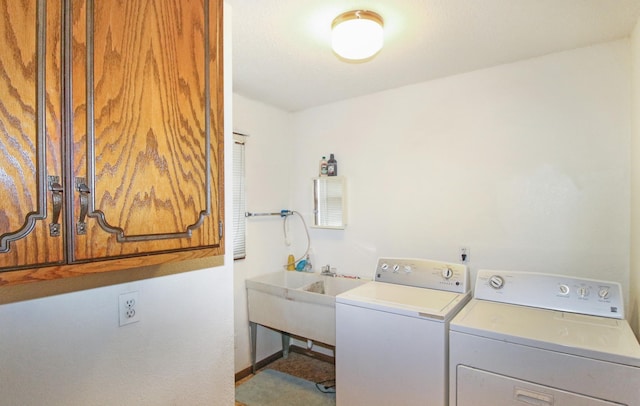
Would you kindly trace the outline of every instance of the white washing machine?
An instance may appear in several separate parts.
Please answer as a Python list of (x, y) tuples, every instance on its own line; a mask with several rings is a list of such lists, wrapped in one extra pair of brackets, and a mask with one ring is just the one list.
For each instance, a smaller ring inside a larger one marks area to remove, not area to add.
[(336, 401), (338, 406), (415, 405), (441, 406), (447, 404), (448, 358), (448, 326), (451, 319), (470, 299), (468, 270), (464, 265), (421, 259), (381, 258), (378, 262), (374, 281), (365, 284), (336, 296)]
[(450, 327), (450, 404), (460, 406), (487, 406), (526, 405), (551, 406), (640, 405), (640, 346), (624, 316), (621, 286), (617, 283), (548, 274), (479, 270), (473, 298), (452, 321)]

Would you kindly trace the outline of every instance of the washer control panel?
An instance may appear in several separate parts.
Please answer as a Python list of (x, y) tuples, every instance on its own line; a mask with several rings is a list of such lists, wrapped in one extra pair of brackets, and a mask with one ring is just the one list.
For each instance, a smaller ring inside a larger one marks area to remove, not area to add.
[(397, 284), (462, 293), (466, 293), (470, 290), (468, 269), (465, 265), (432, 260), (425, 259), (405, 258), (379, 258), (377, 265), (375, 276), (375, 281)]
[(621, 285), (616, 282), (604, 281), (553, 274), (508, 271), (478, 270), (474, 294), (474, 298), (526, 306), (621, 319), (624, 318), (622, 291)]

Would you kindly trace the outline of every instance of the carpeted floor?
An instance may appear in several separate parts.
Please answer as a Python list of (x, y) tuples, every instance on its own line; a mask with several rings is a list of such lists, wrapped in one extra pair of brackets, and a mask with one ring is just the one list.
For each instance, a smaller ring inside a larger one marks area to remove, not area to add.
[[(289, 356), (285, 359), (281, 358), (269, 364), (260, 370), (261, 371), (268, 369), (283, 372), (292, 376), (301, 378), (314, 383), (322, 383), (326, 382), (326, 386), (330, 386), (334, 384), (335, 376), (335, 365), (329, 362), (307, 355), (296, 352), (290, 352)], [(236, 382), (236, 386), (240, 385), (254, 377), (254, 375), (250, 375)], [(235, 403), (236, 406), (244, 406), (244, 404), (237, 401)]]
[(278, 371), (270, 369), (264, 369), (258, 373), (252, 378), (236, 388), (236, 402), (250, 406), (335, 406), (336, 402), (336, 393), (331, 389), (310, 381)]

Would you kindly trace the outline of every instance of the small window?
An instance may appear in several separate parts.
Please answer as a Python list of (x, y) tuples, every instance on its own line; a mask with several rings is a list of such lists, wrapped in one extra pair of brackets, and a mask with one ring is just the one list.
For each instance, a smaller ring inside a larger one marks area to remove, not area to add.
[(233, 226), (234, 233), (233, 244), (233, 249), (234, 259), (242, 259), (246, 257), (246, 225), (245, 216), (246, 204), (245, 181), (245, 140), (246, 136), (234, 133), (233, 158)]

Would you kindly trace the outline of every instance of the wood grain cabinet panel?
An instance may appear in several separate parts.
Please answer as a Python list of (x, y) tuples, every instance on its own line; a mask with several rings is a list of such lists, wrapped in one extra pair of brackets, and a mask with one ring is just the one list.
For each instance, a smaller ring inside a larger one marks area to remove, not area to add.
[(50, 236), (50, 225), (53, 220), (53, 193), (48, 190), (48, 176), (55, 177), (56, 200), (61, 200), (62, 155), (61, 126), (62, 114), (61, 45), (62, 36), (60, 6), (47, 10), (45, 1), (21, 1), (1, 0), (0, 5), (0, 116), (0, 269), (22, 268), (44, 264), (54, 265), (64, 263), (64, 215), (61, 205), (56, 223), (60, 225), (55, 236)]
[[(0, 190), (10, 203), (0, 207), (0, 280), (0, 284), (55, 278), (127, 267), (128, 257), (139, 266), (139, 256), (170, 253), (170, 261), (191, 257), (223, 254), (223, 128), (222, 1), (190, 0), (70, 0), (60, 3), (46, 1), (27, 3), (2, 0), (2, 36), (16, 39), (14, 43), (0, 43), (0, 53), (13, 56), (0, 62), (0, 121), (3, 138), (0, 142)], [(47, 178), (53, 173), (59, 174), (64, 203), (60, 218), (61, 237), (50, 237), (53, 192)], [(45, 33), (35, 32), (39, 18), (47, 21)], [(93, 262), (107, 260), (100, 268)]]

